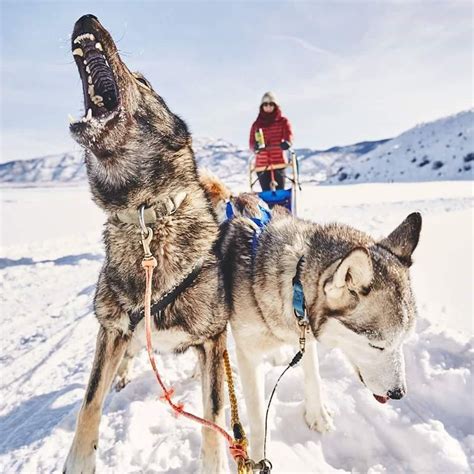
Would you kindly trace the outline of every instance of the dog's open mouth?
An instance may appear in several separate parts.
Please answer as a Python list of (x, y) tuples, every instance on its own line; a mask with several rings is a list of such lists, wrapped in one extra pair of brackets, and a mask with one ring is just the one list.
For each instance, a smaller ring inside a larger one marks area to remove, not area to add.
[(75, 25), (72, 38), (72, 53), (77, 64), (83, 87), (84, 103), (84, 117), (78, 121), (71, 119), (72, 125), (86, 124), (93, 119), (107, 119), (118, 109), (120, 102), (119, 89), (113, 72), (108, 60), (107, 52), (103, 41), (100, 23), (93, 15), (85, 15), (78, 20)]
[(389, 398), (388, 396), (382, 396), (374, 394), (373, 393), (374, 398), (380, 403), (384, 404), (388, 402)]
[[(379, 403), (384, 404), (388, 402), (389, 398), (388, 396), (377, 395), (373, 393), (373, 396)], [(365, 382), (359, 369), (356, 369), (358, 376), (363, 385), (367, 387), (366, 383)]]

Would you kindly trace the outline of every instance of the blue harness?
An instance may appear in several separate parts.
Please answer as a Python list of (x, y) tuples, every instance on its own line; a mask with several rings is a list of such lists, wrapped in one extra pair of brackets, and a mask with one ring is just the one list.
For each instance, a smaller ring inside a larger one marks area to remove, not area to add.
[[(305, 298), (302, 283), (300, 278), (301, 268), (303, 261), (303, 255), (298, 262), (296, 273), (292, 280), (293, 288), (293, 307), (294, 313), (300, 325), (307, 324), (309, 323), (307, 316)], [(252, 258), (255, 259), (255, 258), (260, 236), (266, 226), (271, 220), (272, 215), (270, 210), (265, 201), (260, 200), (258, 204), (258, 209), (260, 212), (260, 217), (255, 216), (250, 218), (251, 221), (255, 223), (257, 227), (254, 231), (252, 242)], [(226, 205), (226, 217), (229, 220), (235, 217), (235, 212), (231, 201), (228, 201)]]

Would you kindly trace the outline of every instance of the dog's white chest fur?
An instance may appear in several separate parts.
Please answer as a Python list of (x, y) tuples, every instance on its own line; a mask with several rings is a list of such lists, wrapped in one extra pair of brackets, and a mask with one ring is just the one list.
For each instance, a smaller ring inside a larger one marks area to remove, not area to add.
[[(162, 330), (158, 331), (154, 326), (152, 321), (152, 341), (153, 349), (159, 352), (170, 352), (190, 345), (192, 338), (190, 334), (177, 328), (173, 328), (166, 330)], [(133, 343), (140, 345), (142, 347), (146, 345), (145, 327), (144, 320), (139, 323), (139, 324), (135, 330), (133, 338)]]

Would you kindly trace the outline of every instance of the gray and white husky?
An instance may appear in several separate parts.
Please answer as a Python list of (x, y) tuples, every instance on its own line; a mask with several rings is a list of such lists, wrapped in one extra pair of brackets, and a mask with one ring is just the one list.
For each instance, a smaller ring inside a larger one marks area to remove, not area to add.
[(298, 347), (300, 331), (293, 309), (293, 279), (298, 271), (305, 296), (309, 326), (306, 349), (302, 362), (304, 372), (305, 418), (310, 428), (323, 432), (332, 429), (332, 420), (323, 403), (316, 347), (316, 341), (341, 349), (350, 361), (362, 383), (371, 391), (378, 403), (401, 398), (407, 393), (403, 344), (415, 322), (416, 308), (410, 283), (409, 268), (412, 262), (411, 256), (418, 243), (422, 221), (419, 213), (410, 214), (388, 237), (378, 241), (362, 232), (343, 224), (320, 225), (292, 217), (288, 213), (277, 211), (258, 239), (258, 246), (254, 244), (255, 224), (241, 214), (256, 215), (255, 198), (247, 194), (233, 200), (237, 216), (221, 225), (220, 259), (224, 274), (227, 303), (231, 311), (231, 326), (236, 345), (238, 364), (250, 425), (252, 458), (259, 460), (262, 456), (264, 417), (264, 381), (261, 362), (264, 356), (284, 344), (291, 344)]

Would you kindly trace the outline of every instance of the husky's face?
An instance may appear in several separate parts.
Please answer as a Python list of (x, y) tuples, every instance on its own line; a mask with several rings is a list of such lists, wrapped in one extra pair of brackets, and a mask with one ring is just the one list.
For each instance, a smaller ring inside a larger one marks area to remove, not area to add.
[[(85, 15), (76, 22), (71, 39), (72, 52), (81, 77), (84, 99), (84, 118), (71, 122), (70, 129), (73, 138), (87, 150), (86, 161), (96, 200), (109, 203), (118, 196), (117, 205), (123, 204), (146, 181), (154, 187), (166, 186), (165, 174), (171, 175), (175, 168), (186, 172), (193, 169), (192, 159), (184, 158), (178, 163), (180, 155), (184, 156), (192, 141), (185, 123), (169, 110), (162, 98), (153, 90), (149, 82), (140, 73), (132, 73), (122, 61), (112, 37), (94, 15)], [(176, 160), (168, 159), (172, 155)]]
[(405, 366), (402, 345), (415, 324), (416, 310), (408, 273), (412, 254), (418, 242), (421, 225), (421, 215), (412, 213), (389, 237), (368, 248), (356, 248), (343, 258), (338, 260), (323, 273), (319, 290), (319, 311), (322, 323), (315, 331), (319, 340), (331, 347), (339, 347), (346, 355), (354, 367), (360, 379), (381, 403), (385, 403), (389, 398), (400, 399), (406, 394)]
[[(72, 52), (82, 81), (84, 100), (84, 118), (71, 122), (70, 129), (73, 137), (99, 158), (106, 159), (119, 150), (122, 154), (127, 152), (127, 144), (138, 134), (152, 135), (154, 131), (158, 137), (172, 138), (171, 143), (181, 138), (187, 140), (188, 136), (185, 124), (170, 112), (162, 98), (154, 92), (149, 82), (139, 73), (132, 73), (122, 61), (112, 37), (94, 15), (85, 15), (76, 22), (71, 39)], [(185, 129), (180, 133), (179, 127)]]

